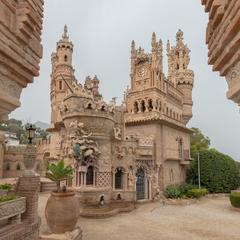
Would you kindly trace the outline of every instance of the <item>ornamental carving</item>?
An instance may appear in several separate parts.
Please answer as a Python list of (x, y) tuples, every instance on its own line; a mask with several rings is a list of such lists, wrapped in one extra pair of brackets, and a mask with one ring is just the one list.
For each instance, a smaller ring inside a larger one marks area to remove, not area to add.
[(21, 214), (25, 212), (26, 210), (26, 199), (24, 198), (18, 198), (18, 199), (1, 203), (0, 204), (0, 220), (1, 220), (15, 216), (19, 214)]
[(76, 120), (70, 123), (70, 133), (69, 138), (72, 148), (72, 154), (76, 161), (76, 168), (79, 168), (79, 166), (85, 166), (91, 164), (96, 165), (97, 163), (98, 158), (101, 152), (98, 148), (97, 143), (90, 139), (92, 135), (92, 133), (87, 133), (84, 129), (84, 125), (83, 123)]
[(226, 78), (228, 85), (230, 91), (232, 87), (233, 88), (239, 83), (240, 79), (240, 62), (238, 62), (229, 72), (226, 77)]

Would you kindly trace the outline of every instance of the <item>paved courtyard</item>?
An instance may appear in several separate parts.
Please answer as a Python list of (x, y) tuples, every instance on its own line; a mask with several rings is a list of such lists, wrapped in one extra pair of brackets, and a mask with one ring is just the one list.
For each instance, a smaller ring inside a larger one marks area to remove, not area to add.
[[(151, 203), (138, 205), (136, 210), (130, 213), (122, 214), (106, 219), (88, 219), (80, 218), (78, 224), (82, 227), (84, 240), (170, 240), (240, 240), (240, 212), (233, 211), (230, 206), (228, 198), (224, 197), (219, 198), (210, 199), (206, 198), (197, 203), (187, 206), (163, 206), (159, 203)], [(39, 215), (41, 216), (42, 220), (41, 232), (46, 233), (47, 229), (44, 213), (45, 205), (49, 194), (40, 194)]]

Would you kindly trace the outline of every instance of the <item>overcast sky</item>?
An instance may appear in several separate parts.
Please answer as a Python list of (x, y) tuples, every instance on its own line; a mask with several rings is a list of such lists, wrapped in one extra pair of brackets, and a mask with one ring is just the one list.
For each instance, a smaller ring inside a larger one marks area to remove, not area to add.
[(101, 82), (100, 90), (107, 101), (114, 96), (118, 97), (119, 103), (122, 99), (123, 92), (130, 83), (129, 75), (130, 65), (130, 44), (133, 39), (147, 51), (151, 50), (151, 35), (154, 30), (158, 36), (162, 38), (166, 48), (167, 38), (175, 44), (175, 34), (180, 27), (184, 32), (185, 40), (191, 50), (191, 58), (190, 67), (195, 73), (195, 84), (193, 94), (194, 105), (193, 110), (193, 118), (188, 125), (200, 128), (211, 140), (212, 146), (240, 161), (240, 143), (239, 139), (240, 133), (240, 114), (237, 105), (226, 99), (227, 85), (225, 79), (219, 77), (218, 73), (212, 72), (211, 67), (207, 63), (207, 47), (205, 43), (205, 33), (208, 19), (199, 0), (109, 0), (45, 0), (45, 8), (42, 41), (44, 51), (41, 66), (40, 76), (34, 80), (34, 84), (29, 85), (23, 92), (21, 97), (22, 107), (13, 112), (12, 117), (30, 122), (42, 121), (50, 123), (50, 104), (49, 93), (51, 66), (50, 56), (56, 47), (56, 43), (62, 35), (64, 23), (68, 25), (70, 38), (74, 44), (74, 66), (77, 78), (81, 83), (87, 75), (97, 75)]

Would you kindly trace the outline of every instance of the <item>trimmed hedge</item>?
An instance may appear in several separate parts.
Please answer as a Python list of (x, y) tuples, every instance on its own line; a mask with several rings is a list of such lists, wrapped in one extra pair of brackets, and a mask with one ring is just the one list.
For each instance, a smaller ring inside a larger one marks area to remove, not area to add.
[(232, 206), (236, 208), (240, 208), (240, 192), (231, 192), (230, 197), (230, 201)]
[[(235, 161), (230, 157), (221, 153), (214, 149), (209, 149), (211, 150), (206, 150), (200, 151), (200, 159), (201, 181), (201, 185), (208, 189), (209, 192), (214, 193), (228, 193), (232, 190), (237, 189), (240, 185), (240, 174), (239, 169)], [(198, 163), (196, 159), (192, 163), (190, 168), (187, 173), (187, 182), (193, 184), (197, 184), (198, 180)]]
[(187, 195), (188, 197), (193, 198), (199, 198), (204, 196), (208, 193), (207, 189), (202, 188), (200, 189), (192, 189), (188, 190)]

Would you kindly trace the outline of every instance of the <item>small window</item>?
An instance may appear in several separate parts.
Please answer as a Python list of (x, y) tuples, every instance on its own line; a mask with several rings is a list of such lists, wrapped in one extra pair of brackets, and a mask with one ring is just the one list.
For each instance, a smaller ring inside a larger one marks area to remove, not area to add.
[(68, 60), (68, 58), (66, 54), (64, 57), (64, 61), (67, 62)]
[(92, 104), (90, 102), (87, 107), (87, 109), (92, 109)]
[(60, 79), (59, 84), (59, 90), (62, 90), (62, 81)]
[(139, 111), (138, 103), (139, 102), (135, 101), (134, 106), (134, 113), (138, 113)]
[(143, 99), (141, 102), (141, 112), (145, 112), (146, 110), (145, 101)]
[(152, 99), (149, 99), (148, 102), (148, 110), (151, 111), (153, 110), (153, 104)]

